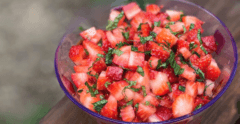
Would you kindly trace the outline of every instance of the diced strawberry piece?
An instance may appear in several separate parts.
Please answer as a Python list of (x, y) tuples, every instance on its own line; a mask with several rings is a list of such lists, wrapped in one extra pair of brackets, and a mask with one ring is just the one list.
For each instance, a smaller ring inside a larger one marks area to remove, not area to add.
[(208, 98), (208, 96), (204, 96), (200, 97), (196, 97), (195, 99), (194, 108), (195, 108), (200, 104), (202, 104), (202, 106), (206, 104), (210, 101)]
[(165, 121), (171, 119), (173, 116), (172, 110), (166, 107), (160, 106), (162, 107), (158, 107), (156, 113), (156, 114), (158, 117), (159, 118), (163, 121)]
[(212, 58), (213, 57), (209, 54), (205, 56), (201, 56), (199, 59), (198, 56), (194, 54), (195, 55), (192, 55), (189, 59), (193, 65), (202, 70), (202, 71), (206, 71), (204, 70), (210, 65)]
[(141, 122), (139, 118), (137, 117), (136, 116), (132, 122)]
[(122, 7), (125, 14), (128, 20), (130, 20), (136, 15), (140, 12), (141, 12), (141, 10), (137, 3), (136, 2), (132, 2)]
[(125, 101), (129, 101), (133, 99), (134, 97), (134, 91), (130, 89), (126, 89), (123, 91), (124, 99)]
[(184, 47), (189, 48), (189, 42), (188, 42), (184, 40), (178, 40), (177, 43), (177, 49), (184, 48)]
[(109, 85), (107, 89), (118, 101), (123, 99), (124, 97), (124, 93), (123, 95), (124, 91), (123, 93), (124, 86), (125, 87), (129, 85), (126, 81), (117, 81), (119, 82), (115, 82)]
[(73, 73), (72, 72), (71, 77), (74, 83), (77, 88), (81, 85), (85, 83), (87, 80), (88, 82), (88, 75), (85, 73)]
[(162, 45), (159, 46), (159, 45), (153, 42), (149, 42), (149, 44), (151, 51), (151, 55), (156, 57), (160, 59), (161, 59), (162, 62), (165, 62), (168, 58), (170, 55), (170, 49), (169, 49)]
[(81, 66), (77, 65), (79, 66), (74, 66), (74, 71), (77, 73), (86, 73), (90, 70), (88, 70), (89, 66)]
[(212, 58), (212, 60), (209, 66), (207, 67), (205, 75), (207, 79), (209, 79), (213, 81), (217, 80), (221, 73), (221, 71), (218, 66), (215, 60)]
[(122, 34), (123, 30), (119, 28), (114, 29), (112, 31), (114, 36), (117, 41), (117, 43), (121, 42), (125, 42), (125, 40)]
[(117, 65), (121, 66), (125, 68), (129, 67), (128, 66), (130, 55), (131, 50), (131, 46), (124, 46), (119, 49), (120, 50), (125, 53), (123, 53), (123, 54), (119, 56), (115, 54), (112, 61), (114, 63)]
[(150, 116), (156, 112), (156, 108), (150, 105), (139, 104), (138, 110), (137, 113), (136, 113), (139, 118), (143, 121), (147, 121), (147, 120)]
[(196, 77), (196, 75), (195, 70), (190, 67), (187, 65), (181, 65), (181, 68), (185, 69), (184, 70), (184, 72), (179, 76), (187, 79), (190, 81), (195, 81)]
[(94, 108), (93, 103), (100, 101), (100, 96), (99, 98), (100, 95), (95, 96), (97, 97), (92, 97), (90, 93), (87, 93), (87, 91), (85, 88), (80, 95), (80, 100), (81, 104), (92, 111), (96, 112)]
[(192, 112), (194, 108), (194, 98), (191, 96), (187, 94), (183, 94), (179, 95), (173, 103), (172, 107), (173, 115), (175, 118), (188, 114)]
[[(120, 13), (120, 12), (115, 10), (111, 10), (109, 17), (110, 20), (113, 21), (114, 21), (114, 20)], [(125, 15), (119, 20), (118, 25), (118, 26), (122, 25), (125, 19)]]
[(84, 66), (91, 66), (93, 61), (89, 58), (88, 59), (84, 59), (81, 61), (79, 65)]
[(121, 116), (123, 121), (129, 122), (133, 122), (132, 121), (135, 117), (135, 113), (133, 107), (129, 105), (129, 106), (126, 107), (120, 110), (121, 112), (120, 111), (120, 116)]
[(160, 72), (158, 72), (156, 76), (155, 74), (155, 79), (150, 81), (150, 85), (153, 93), (156, 95), (164, 95), (168, 93), (169, 92), (169, 88), (167, 82), (168, 82), (168, 78), (167, 74)]
[(102, 30), (97, 30), (95, 35), (91, 38), (91, 41), (95, 43), (96, 44), (100, 41), (102, 37), (102, 33), (104, 33), (104, 31)]
[(143, 24), (144, 17), (145, 19), (145, 14), (142, 12), (139, 13), (135, 16), (134, 17), (131, 21), (130, 23), (131, 25), (135, 30), (136, 32), (138, 27), (142, 22)]
[(164, 96), (160, 99), (159, 100), (159, 105), (169, 108), (172, 108), (172, 103), (173, 103), (171, 99), (170, 100), (169, 96)]
[(171, 43), (170, 44), (170, 48), (171, 47), (177, 43), (178, 38), (169, 31), (171, 30), (163, 28), (161, 32), (157, 35), (156, 39), (158, 43), (162, 43), (167, 45), (166, 41), (167, 42)]
[(187, 30), (189, 30), (190, 25), (192, 24), (196, 25), (194, 27), (194, 29), (198, 29), (202, 27), (200, 26), (204, 23), (202, 21), (197, 18), (193, 16), (184, 16), (182, 19), (182, 20), (184, 23)]
[(127, 29), (129, 32), (129, 40), (133, 40), (134, 37), (136, 32), (134, 28), (132, 27), (128, 27), (128, 29)]
[(146, 12), (149, 12), (156, 15), (159, 11), (160, 13), (160, 7), (158, 5), (154, 4), (150, 4), (146, 6)]
[(209, 54), (210, 54), (218, 49), (217, 48), (217, 47), (214, 36), (205, 36), (207, 37), (202, 37), (203, 45), (205, 49), (206, 49)]
[(103, 32), (102, 37), (102, 47), (101, 47), (103, 51), (107, 52), (109, 48), (111, 48), (112, 47), (110, 42), (109, 42), (105, 32)]
[(180, 15), (184, 13), (180, 11), (170, 10), (166, 10), (166, 12), (169, 16), (170, 17), (170, 21), (178, 21), (180, 19)]
[(93, 69), (97, 72), (99, 73), (107, 68), (107, 66), (103, 58), (100, 59), (100, 60), (93, 63)]
[(158, 101), (154, 94), (149, 93), (148, 95), (144, 97), (143, 101), (140, 103), (144, 103), (143, 104), (147, 102), (147, 101), (151, 103), (149, 104), (155, 105), (153, 106), (158, 106), (159, 102)]
[(113, 80), (121, 80), (122, 78), (123, 73), (123, 69), (119, 67), (115, 66), (108, 66), (106, 72), (106, 76)]
[(110, 83), (112, 81), (106, 76), (106, 72), (104, 71), (102, 71), (99, 76), (97, 82), (97, 89), (100, 90), (104, 90), (108, 89), (105, 87), (105, 83), (108, 82)]
[(95, 27), (92, 27), (80, 33), (80, 35), (83, 39), (87, 40), (91, 40), (91, 39), (97, 32)]
[(133, 69), (137, 69), (139, 65), (140, 66), (143, 66), (144, 59), (145, 55), (144, 53), (140, 53), (131, 51), (130, 54), (128, 65), (129, 68)]
[[(155, 16), (151, 17), (151, 21), (154, 22), (162, 21), (161, 22), (161, 26), (165, 25), (168, 21), (167, 19), (168, 15), (167, 13), (161, 12), (159, 13)], [(148, 16), (150, 15), (149, 13)]]
[(125, 74), (124, 78), (127, 78), (125, 79), (130, 80), (135, 73), (135, 71), (127, 71)]
[(133, 101), (133, 105), (134, 105), (141, 102), (144, 98), (145, 97), (141, 94), (136, 92), (134, 94)]
[(153, 30), (153, 32), (154, 32), (158, 35), (162, 30), (162, 28), (158, 27), (155, 26)]
[(163, 69), (163, 73), (167, 74), (169, 82), (172, 83), (176, 82), (177, 80), (178, 82), (178, 78), (174, 73), (174, 69), (170, 67), (169, 67), (165, 69)]
[(171, 30), (174, 32), (182, 32), (183, 30), (184, 23), (182, 22), (176, 22), (175, 24), (171, 25), (170, 26)]
[(182, 55), (185, 59), (187, 59), (193, 54), (185, 47), (183, 47), (178, 50)]
[(201, 56), (205, 56), (206, 55), (202, 49), (201, 50), (200, 46), (197, 47), (191, 50), (196, 52)]
[(174, 102), (176, 98), (180, 95), (184, 93), (184, 92), (179, 90), (179, 84), (176, 83), (171, 85), (172, 91), (172, 92), (168, 94), (170, 98), (171, 98)]
[(69, 57), (76, 65), (80, 65), (83, 58), (86, 57), (86, 51), (85, 53), (84, 49), (82, 45), (75, 45), (77, 46), (72, 46), (70, 49), (69, 53)]
[(195, 82), (197, 83), (198, 91), (198, 95), (203, 95), (205, 87), (205, 84), (201, 82)]
[(142, 24), (141, 27), (142, 36), (145, 37), (149, 36), (150, 34), (151, 28), (148, 23), (144, 23), (146, 24)]
[(186, 38), (189, 43), (190, 42), (191, 42), (197, 39), (198, 30), (197, 29), (193, 29), (185, 34), (187, 35)]
[(149, 60), (148, 61), (148, 62), (150, 69), (156, 69), (156, 68), (158, 64), (159, 59), (153, 56), (151, 56)]
[(197, 96), (198, 92), (198, 84), (194, 82), (188, 81), (186, 85), (185, 93), (193, 97), (194, 98)]
[(112, 48), (114, 48), (115, 47), (117, 43), (119, 43), (117, 39), (115, 37), (111, 31), (107, 31), (106, 34), (107, 38), (110, 43)]
[(206, 80), (206, 86), (205, 95), (210, 96), (208, 97), (212, 97), (213, 93), (214, 92), (212, 92), (215, 85), (215, 82), (214, 82), (210, 80)]
[(101, 49), (101, 47), (100, 47), (94, 43), (89, 41), (83, 41), (83, 45), (86, 50), (88, 51), (89, 55), (93, 62), (98, 56), (97, 55), (97, 54), (101, 54), (104, 55), (104, 53)]
[(152, 114), (148, 119), (149, 122), (158, 122), (163, 121), (163, 120), (159, 118), (156, 114)]
[(74, 87), (73, 89), (73, 85), (63, 74), (62, 77), (62, 81), (64, 86), (71, 95), (75, 94)]
[(111, 95), (110, 95), (108, 99), (108, 101), (105, 105), (101, 110), (100, 114), (106, 117), (114, 119), (117, 119), (118, 112), (117, 109), (117, 101), (115, 97)]

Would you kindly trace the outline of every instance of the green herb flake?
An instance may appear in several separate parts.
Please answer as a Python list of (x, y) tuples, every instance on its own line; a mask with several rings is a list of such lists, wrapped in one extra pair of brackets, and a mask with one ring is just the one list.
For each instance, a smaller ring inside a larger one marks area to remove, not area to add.
[(118, 55), (116, 56), (121, 56), (124, 52), (118, 49), (113, 49), (112, 53)]
[(140, 23), (137, 29), (138, 31), (141, 30), (141, 25), (144, 23)]
[(128, 105), (132, 105), (133, 104), (133, 100), (129, 101), (127, 104), (126, 102), (127, 107)]
[(182, 28), (183, 26), (183, 33), (186, 33), (186, 28), (183, 24)]
[(193, 42), (190, 42), (189, 47), (190, 51), (191, 50), (197, 47), (198, 45)]
[(172, 90), (170, 82), (167, 82), (169, 89), (170, 92), (172, 92)]
[(136, 92), (140, 91), (140, 88), (129, 88), (133, 91)]
[(90, 76), (96, 77), (94, 78), (98, 79), (99, 75), (96, 73), (95, 75), (91, 74), (91, 71), (90, 71), (86, 73)]
[(149, 64), (152, 69), (152, 63), (151, 65), (152, 60), (151, 61), (150, 59)]
[(129, 85), (128, 87), (127, 85), (128, 88), (132, 86), (136, 85), (137, 81), (130, 81), (125, 78), (123, 79), (130, 84)]
[(155, 39), (157, 35), (155, 32), (154, 32), (150, 32), (150, 35), (154, 37)]
[(111, 83), (107, 81), (104, 85), (107, 89), (108, 87)]
[(109, 48), (108, 51), (107, 55), (106, 53), (105, 62), (107, 64), (112, 64), (112, 59), (113, 49), (111, 48)]
[(202, 106), (202, 104), (198, 104), (200, 105), (196, 106), (195, 110), (197, 110), (201, 108)]
[(100, 54), (97, 54), (98, 57), (104, 58), (104, 55)]
[(206, 51), (206, 49), (202, 46), (204, 45), (200, 45), (200, 47), (206, 55), (207, 54), (209, 53)]
[(154, 26), (159, 27), (160, 27), (161, 23), (161, 21), (157, 21), (159, 22), (154, 22)]
[(144, 76), (144, 72), (142, 67), (140, 66), (139, 65), (136, 71), (142, 76)]
[(80, 89), (76, 92), (80, 93), (84, 90), (82, 89)]
[(104, 95), (100, 95), (100, 99), (103, 100), (104, 99)]
[(122, 34), (125, 38), (127, 41), (129, 38), (129, 31), (127, 32), (122, 32)]
[(137, 105), (136, 103), (134, 107), (136, 108), (136, 111), (138, 111), (139, 103), (137, 103)]
[(192, 51), (192, 54), (196, 54), (200, 59), (200, 55), (195, 51)]
[(118, 42), (120, 43), (116, 44), (117, 48), (121, 48), (123, 46), (129, 44), (125, 42)]
[(79, 28), (80, 31), (84, 31), (85, 30), (81, 25)]
[[(189, 59), (189, 63), (190, 67), (194, 69), (196, 73), (197, 74), (198, 74), (200, 78), (204, 81), (205, 77), (204, 73), (199, 69), (196, 69), (192, 64), (190, 60)], [(201, 80), (201, 82), (202, 82), (202, 81)]]
[(104, 99), (103, 100), (93, 103), (94, 109), (98, 112), (102, 111), (101, 110), (105, 105), (108, 101)]
[(100, 40), (100, 41), (97, 45), (101, 47), (102, 47), (102, 40)]
[(170, 54), (170, 56), (168, 60), (167, 60), (170, 64), (170, 65), (174, 70), (175, 75), (179, 75), (183, 73), (184, 72), (184, 68), (183, 70), (176, 62), (175, 59), (175, 55), (173, 51), (171, 51)]
[(164, 99), (160, 96), (156, 96), (157, 99)]
[(188, 63), (184, 61), (184, 56), (183, 58), (182, 54), (179, 55), (181, 63), (183, 64), (187, 64)]
[(146, 94), (146, 90), (145, 86), (142, 86), (142, 89), (144, 97), (148, 94)]
[(198, 29), (197, 37), (201, 45), (203, 43), (201, 37), (201, 29)]
[(190, 32), (195, 26), (193, 23), (191, 23), (189, 29)]
[(88, 90), (92, 97), (96, 97), (96, 93), (97, 95), (98, 93), (97, 89), (96, 91), (93, 91), (93, 87), (91, 87), (86, 81), (85, 84), (87, 86)]
[(108, 20), (108, 25), (106, 26), (106, 30), (112, 30), (116, 28), (117, 28), (118, 23), (124, 15), (124, 14), (123, 10), (114, 20), (115, 21)]
[(131, 46), (131, 51), (138, 51), (138, 48), (133, 46)]
[(151, 51), (145, 51), (144, 54), (146, 55), (150, 55)]
[(87, 56), (88, 54), (89, 56), (89, 53), (85, 48), (84, 50)]
[(185, 87), (184, 86), (180, 86), (177, 88), (181, 91), (185, 92)]
[(169, 15), (166, 19), (170, 21), (171, 19)]
[(153, 41), (153, 37), (152, 36), (142, 37), (139, 35), (140, 39), (140, 41), (143, 45), (144, 44), (148, 41)]
[(149, 106), (147, 105), (150, 105), (150, 103), (151, 102), (147, 101), (146, 100), (145, 105)]
[(181, 14), (180, 16), (180, 20), (178, 20), (182, 22), (182, 18), (184, 17), (184, 14)]

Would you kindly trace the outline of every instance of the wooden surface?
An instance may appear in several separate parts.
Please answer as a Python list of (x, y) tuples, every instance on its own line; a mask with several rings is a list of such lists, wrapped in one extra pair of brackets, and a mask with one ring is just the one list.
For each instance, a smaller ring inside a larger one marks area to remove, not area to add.
[[(240, 83), (238, 83), (240, 77), (239, 68), (238, 68), (234, 79), (232, 83), (228, 89), (224, 94), (214, 105), (214, 107), (211, 107), (209, 111), (204, 115), (201, 123), (212, 124), (225, 124), (234, 123), (239, 117), (238, 111), (237, 104), (240, 98)], [(222, 20), (226, 25), (229, 29), (233, 36), (236, 42), (238, 48), (240, 48), (240, 1), (238, 0), (190, 0), (190, 1), (202, 6), (214, 14)], [(48, 114), (42, 119), (40, 123), (45, 124), (77, 124), (81, 123), (85, 124), (92, 124), (97, 123), (91, 119), (87, 118), (88, 115), (86, 114), (65, 96), (58, 104), (54, 106)], [(240, 51), (240, 49), (237, 50)]]

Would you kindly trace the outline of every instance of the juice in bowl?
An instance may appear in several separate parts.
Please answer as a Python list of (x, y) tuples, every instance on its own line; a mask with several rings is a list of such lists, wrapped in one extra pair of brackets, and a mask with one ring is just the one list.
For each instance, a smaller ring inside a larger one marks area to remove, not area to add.
[(237, 52), (235, 43), (231, 35), (224, 24), (216, 17), (206, 10), (192, 3), (184, 1), (166, 1), (160, 0), (153, 4), (147, 5), (145, 10), (142, 10), (137, 3), (133, 2), (115, 8), (110, 11), (109, 17), (109, 21), (105, 29), (99, 29), (93, 26), (81, 31), (74, 31), (81, 20), (74, 22), (64, 36), (57, 49), (55, 59), (56, 74), (61, 87), (69, 98), (84, 111), (91, 115), (100, 123), (148, 123), (152, 122), (157, 123), (199, 123), (201, 116), (209, 107), (213, 105), (226, 90), (230, 84), (235, 74), (237, 62)]

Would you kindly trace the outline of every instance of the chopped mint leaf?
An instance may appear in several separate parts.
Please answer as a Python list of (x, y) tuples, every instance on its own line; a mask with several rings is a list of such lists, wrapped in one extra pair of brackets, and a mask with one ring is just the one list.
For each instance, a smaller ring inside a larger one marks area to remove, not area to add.
[(150, 55), (151, 51), (145, 51), (145, 53), (144, 51), (145, 55)]
[(144, 97), (148, 94), (146, 94), (146, 90), (145, 86), (142, 86), (142, 89)]
[(113, 49), (113, 52), (111, 52), (117, 55), (117, 56), (121, 56), (124, 52), (118, 49)]
[(137, 29), (138, 31), (141, 30), (141, 25), (144, 23), (140, 23)]
[(187, 64), (184, 60), (183, 56), (182, 55), (182, 54), (179, 55), (181, 63), (183, 64)]
[(204, 45), (200, 45), (200, 47), (206, 55), (207, 54), (209, 53), (206, 51), (206, 49), (202, 46)]
[(89, 53), (85, 48), (84, 50), (87, 56), (88, 54), (89, 56)]
[(186, 28), (183, 24), (182, 28), (183, 26), (183, 33), (186, 33)]
[(184, 72), (184, 68), (183, 70), (176, 62), (175, 59), (175, 55), (173, 51), (171, 51), (170, 54), (170, 56), (168, 60), (167, 60), (170, 64), (170, 65), (174, 70), (175, 75), (179, 75), (183, 73)]
[(92, 97), (96, 97), (96, 93), (97, 95), (98, 93), (97, 89), (96, 91), (93, 91), (93, 87), (91, 87), (86, 81), (85, 84), (87, 86), (88, 90), (90, 93)]
[(134, 107), (136, 108), (136, 111), (138, 111), (139, 103), (137, 103), (137, 105), (136, 103)]
[(100, 98), (101, 100), (104, 99), (104, 95), (100, 95)]
[(150, 32), (150, 35), (154, 37), (154, 38), (158, 35), (154, 32)]
[(185, 87), (180, 85), (178, 88), (179, 90), (185, 92)]
[(170, 92), (172, 92), (172, 90), (170, 82), (167, 82), (169, 89)]
[(108, 23), (107, 27), (106, 25), (106, 30), (112, 30), (116, 28), (117, 28), (118, 23), (120, 20), (124, 15), (124, 11), (122, 11), (114, 20), (114, 21), (109, 20)]
[(96, 77), (94, 78), (98, 79), (99, 75), (96, 73), (95, 75), (91, 74), (91, 71), (90, 71), (86, 73), (90, 76)]
[(133, 46), (131, 46), (131, 51), (138, 51), (138, 48)]
[(166, 19), (170, 21), (170, 20), (171, 19), (169, 15)]
[(152, 67), (152, 63), (151, 65), (152, 60), (150, 60), (149, 63), (150, 67)]
[(82, 89), (81, 89), (76, 92), (80, 93), (84, 90)]
[(150, 103), (151, 102), (147, 101), (146, 100), (145, 105), (149, 106), (147, 105), (150, 105)]
[(157, 21), (159, 22), (154, 22), (154, 26), (159, 27), (160, 27), (161, 21)]
[(129, 101), (127, 104), (126, 102), (127, 107), (128, 105), (132, 105), (133, 104), (133, 100)]
[(190, 51), (191, 50), (197, 47), (198, 45), (193, 42), (190, 42), (189, 47)]
[(104, 55), (100, 54), (97, 54), (98, 57), (100, 57), (104, 58)]
[(127, 32), (122, 32), (122, 34), (125, 38), (127, 41), (129, 38), (129, 31)]
[(152, 36), (142, 37), (139, 35), (140, 39), (140, 41), (143, 45), (144, 44), (148, 41), (153, 41), (153, 37)]
[(137, 92), (141, 89), (139, 88), (130, 88), (132, 91)]
[(125, 78), (124, 80), (129, 83), (128, 89), (129, 88), (132, 86), (136, 85), (137, 81), (130, 81)]
[(103, 100), (93, 103), (94, 109), (98, 112), (102, 111), (101, 110), (108, 101), (104, 99)]
[(129, 44), (125, 42), (121, 42), (115, 45), (119, 48), (121, 48), (123, 46)]
[(111, 64), (112, 63), (112, 59), (113, 49), (111, 48), (109, 48), (108, 51), (107, 55), (106, 53), (105, 62), (107, 64)]
[(189, 29), (190, 32), (195, 26), (193, 23), (191, 23)]
[(136, 71), (142, 76), (144, 76), (144, 72), (142, 67), (140, 66), (139, 65)]
[(180, 16), (180, 20), (178, 20), (182, 22), (182, 19), (184, 15), (185, 14), (181, 14)]
[(202, 106), (202, 104), (200, 104), (194, 109), (196, 110), (200, 109)]
[(107, 88), (111, 83), (107, 81), (107, 82), (103, 85)]
[(100, 40), (100, 41), (97, 45), (101, 47), (102, 47), (102, 40)]
[(157, 99), (162, 99), (162, 97), (160, 96), (156, 96)]
[(192, 51), (192, 54), (196, 54), (200, 59), (200, 55), (195, 51)]
[(192, 64), (190, 60), (189, 59), (189, 63), (190, 67), (194, 69), (196, 73), (197, 74), (198, 74), (200, 78), (204, 81), (205, 77), (204, 73), (199, 69), (196, 69)]
[(203, 43), (201, 37), (201, 29), (198, 29), (197, 37), (201, 45)]

